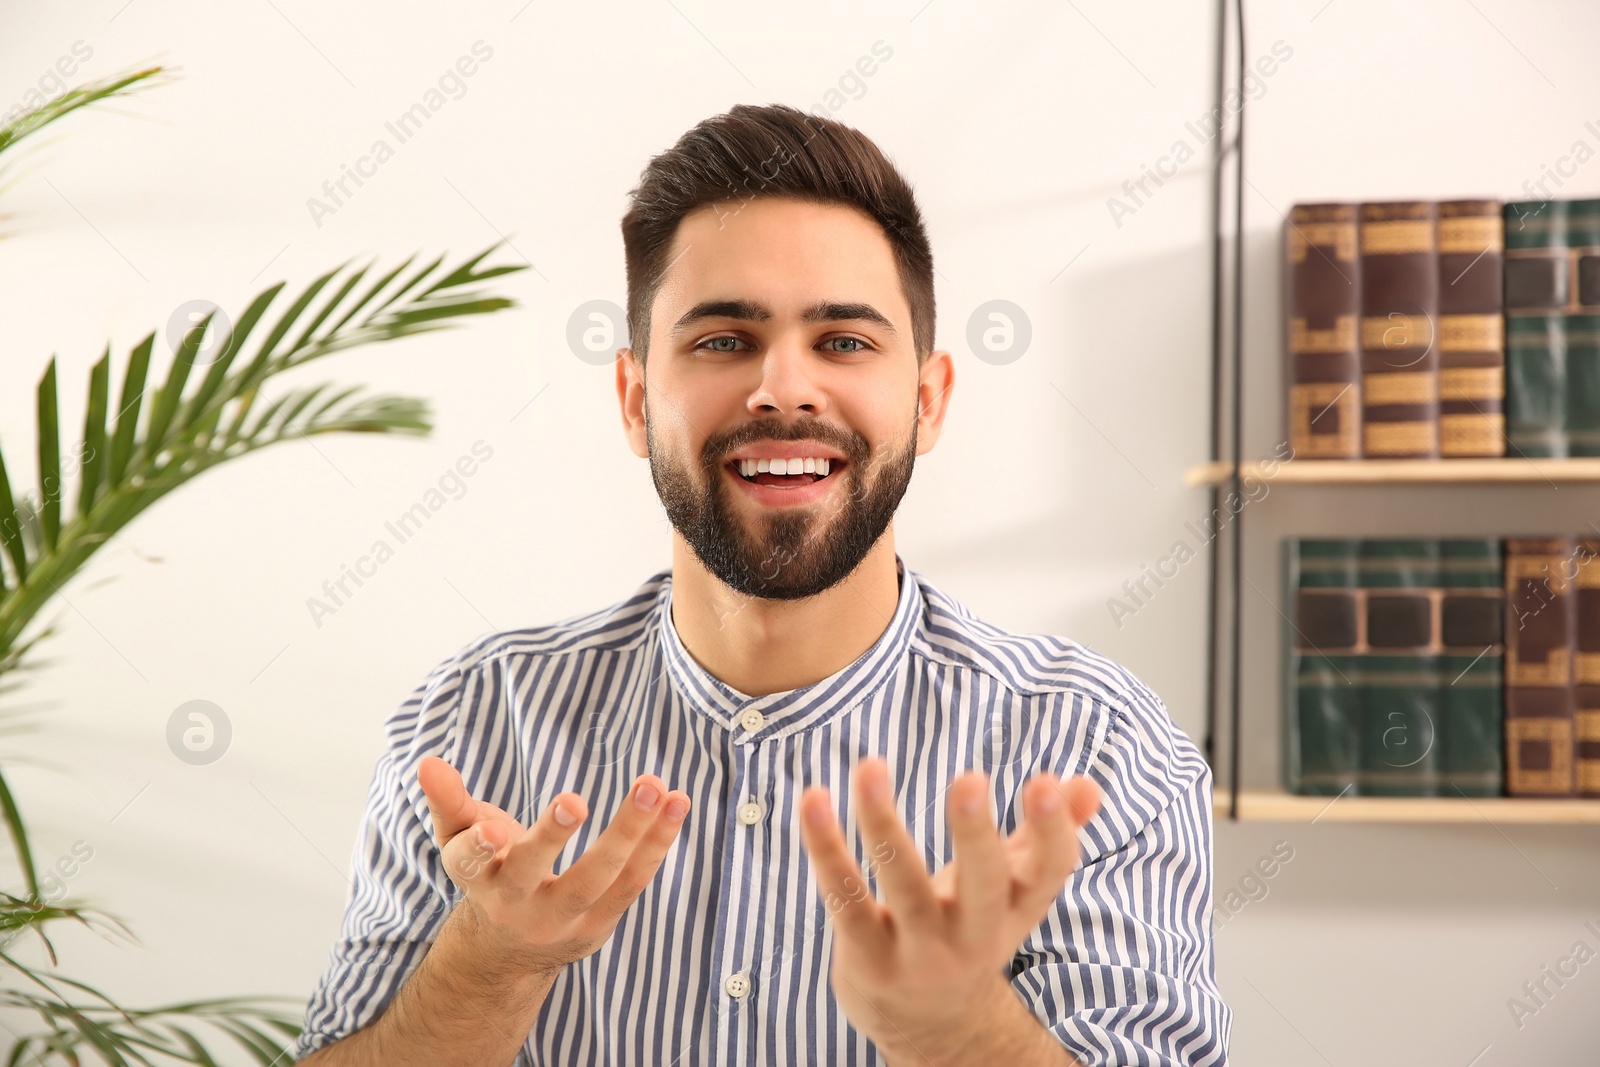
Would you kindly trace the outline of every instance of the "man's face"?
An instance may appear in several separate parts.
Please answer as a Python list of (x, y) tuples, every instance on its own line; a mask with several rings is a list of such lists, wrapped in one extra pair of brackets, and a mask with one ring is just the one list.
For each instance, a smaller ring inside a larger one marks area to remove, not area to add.
[[(708, 570), (737, 593), (772, 599), (796, 599), (820, 593), (848, 577), (886, 530), (911, 477), (915, 457), (936, 441), (944, 407), (926, 401), (948, 390), (948, 353), (938, 353), (926, 363), (945, 376), (929, 389), (915, 362), (910, 315), (887, 238), (874, 220), (853, 208), (769, 197), (707, 206), (683, 219), (668, 257), (668, 274), (652, 305), (647, 368), (642, 387), (630, 352), (618, 364), (618, 386), (635, 453), (649, 456), (652, 476), (671, 523)], [(828, 472), (772, 473), (742, 474), (752, 460), (828, 460)]]

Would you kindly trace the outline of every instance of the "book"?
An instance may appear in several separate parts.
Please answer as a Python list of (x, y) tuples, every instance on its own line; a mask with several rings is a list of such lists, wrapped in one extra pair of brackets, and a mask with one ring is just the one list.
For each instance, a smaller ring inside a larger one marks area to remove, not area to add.
[(1294, 204), (1284, 227), (1286, 251), (1289, 403), (1288, 437), (1296, 459), (1356, 459), (1361, 455), (1360, 350), (1358, 331), (1360, 308), (1357, 205), (1350, 203)]
[(1504, 211), (1505, 415), (1508, 456), (1558, 458), (1567, 456), (1566, 345), (1566, 313), (1572, 292), (1571, 263), (1566, 244), (1567, 205), (1565, 200), (1507, 202)]
[(1502, 785), (1503, 584), (1500, 541), (1493, 539), (1289, 539), (1286, 544), (1286, 588), (1294, 592), (1294, 615), (1288, 630), (1286, 786), (1292, 792), (1317, 795), (1468, 796), (1498, 795)]
[(1502, 546), (1500, 539), (1448, 539), (1440, 542), (1440, 578), (1442, 589), (1439, 630), (1442, 689), (1439, 706), (1443, 775), (1440, 792), (1447, 796), (1500, 796), (1503, 791), (1503, 718), (1504, 604)]
[(1499, 200), (1456, 200), (1437, 204), (1438, 337), (1439, 383), (1439, 453), (1442, 458), (1504, 456), (1505, 449), (1504, 383), (1505, 357), (1502, 268), (1504, 241), (1503, 207)]
[(1442, 710), (1440, 705), (1441, 683), (1437, 653), (1436, 607), (1440, 591), (1439, 542), (1430, 540), (1365, 539), (1358, 542), (1358, 600), (1365, 608), (1363, 653), (1353, 680), (1360, 691), (1361, 767), (1357, 790), (1364, 795), (1433, 796), (1439, 794)]
[(1363, 620), (1357, 602), (1357, 542), (1348, 540), (1286, 539), (1286, 588), (1296, 592), (1288, 640), (1288, 721), (1284, 765), (1287, 790), (1312, 795), (1336, 795), (1355, 790), (1359, 774), (1360, 694), (1350, 676), (1356, 672)]
[(1575, 792), (1582, 796), (1600, 797), (1600, 537), (1584, 537), (1577, 540), (1577, 574), (1575, 595), (1574, 722)]
[(1512, 538), (1505, 541), (1504, 575), (1506, 596), (1504, 716), (1507, 794), (1517, 796), (1567, 796), (1574, 791), (1574, 659), (1577, 598), (1574, 594), (1576, 543), (1572, 537)]
[(1577, 457), (1600, 456), (1600, 199), (1566, 201), (1566, 246), (1570, 283), (1563, 324), (1565, 336), (1564, 369), (1566, 455)]
[(1437, 458), (1439, 454), (1438, 349), (1435, 324), (1439, 313), (1439, 279), (1436, 258), (1436, 209), (1432, 201), (1364, 203), (1360, 206), (1360, 240), (1362, 456), (1369, 458)]

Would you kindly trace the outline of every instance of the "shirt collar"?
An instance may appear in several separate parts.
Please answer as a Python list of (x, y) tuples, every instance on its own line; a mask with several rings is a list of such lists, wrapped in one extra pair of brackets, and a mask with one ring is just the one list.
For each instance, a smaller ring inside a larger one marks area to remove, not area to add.
[(736, 734), (736, 742), (762, 741), (809, 728), (852, 708), (871, 696), (900, 665), (924, 612), (924, 597), (914, 572), (908, 571), (897, 552), (895, 559), (899, 578), (899, 596), (893, 616), (875, 643), (852, 663), (824, 679), (800, 688), (758, 696), (742, 693), (712, 675), (695, 660), (682, 643), (671, 618), (672, 584), (670, 572), (664, 577), (652, 620), (673, 684), (689, 704)]

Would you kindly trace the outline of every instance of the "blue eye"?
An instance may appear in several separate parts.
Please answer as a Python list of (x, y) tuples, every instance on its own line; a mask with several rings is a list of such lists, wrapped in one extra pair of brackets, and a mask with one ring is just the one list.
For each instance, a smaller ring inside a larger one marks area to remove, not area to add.
[(833, 349), (840, 354), (852, 354), (866, 350), (865, 343), (861, 339), (852, 337), (837, 337), (830, 339), (826, 343), (831, 345), (837, 342), (845, 342), (857, 346), (855, 348), (843, 350), (837, 349)]

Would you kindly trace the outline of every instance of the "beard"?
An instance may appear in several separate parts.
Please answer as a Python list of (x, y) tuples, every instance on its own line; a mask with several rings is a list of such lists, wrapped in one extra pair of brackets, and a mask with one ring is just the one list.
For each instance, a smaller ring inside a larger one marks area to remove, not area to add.
[[(647, 398), (645, 416), (651, 476), (670, 521), (702, 564), (727, 587), (742, 595), (775, 600), (795, 600), (813, 596), (837, 585), (853, 573), (887, 528), (910, 481), (916, 457), (916, 419), (912, 418), (909, 441), (903, 449), (881, 448), (878, 461), (863, 437), (817, 420), (788, 424), (772, 419), (756, 420), (733, 432), (708, 439), (694, 465), (677, 461), (654, 437)], [(760, 508), (753, 517), (744, 517), (724, 474), (727, 457), (739, 448), (761, 441), (805, 440), (831, 445), (844, 454), (847, 463), (831, 477), (844, 478), (822, 501), (808, 506)]]

